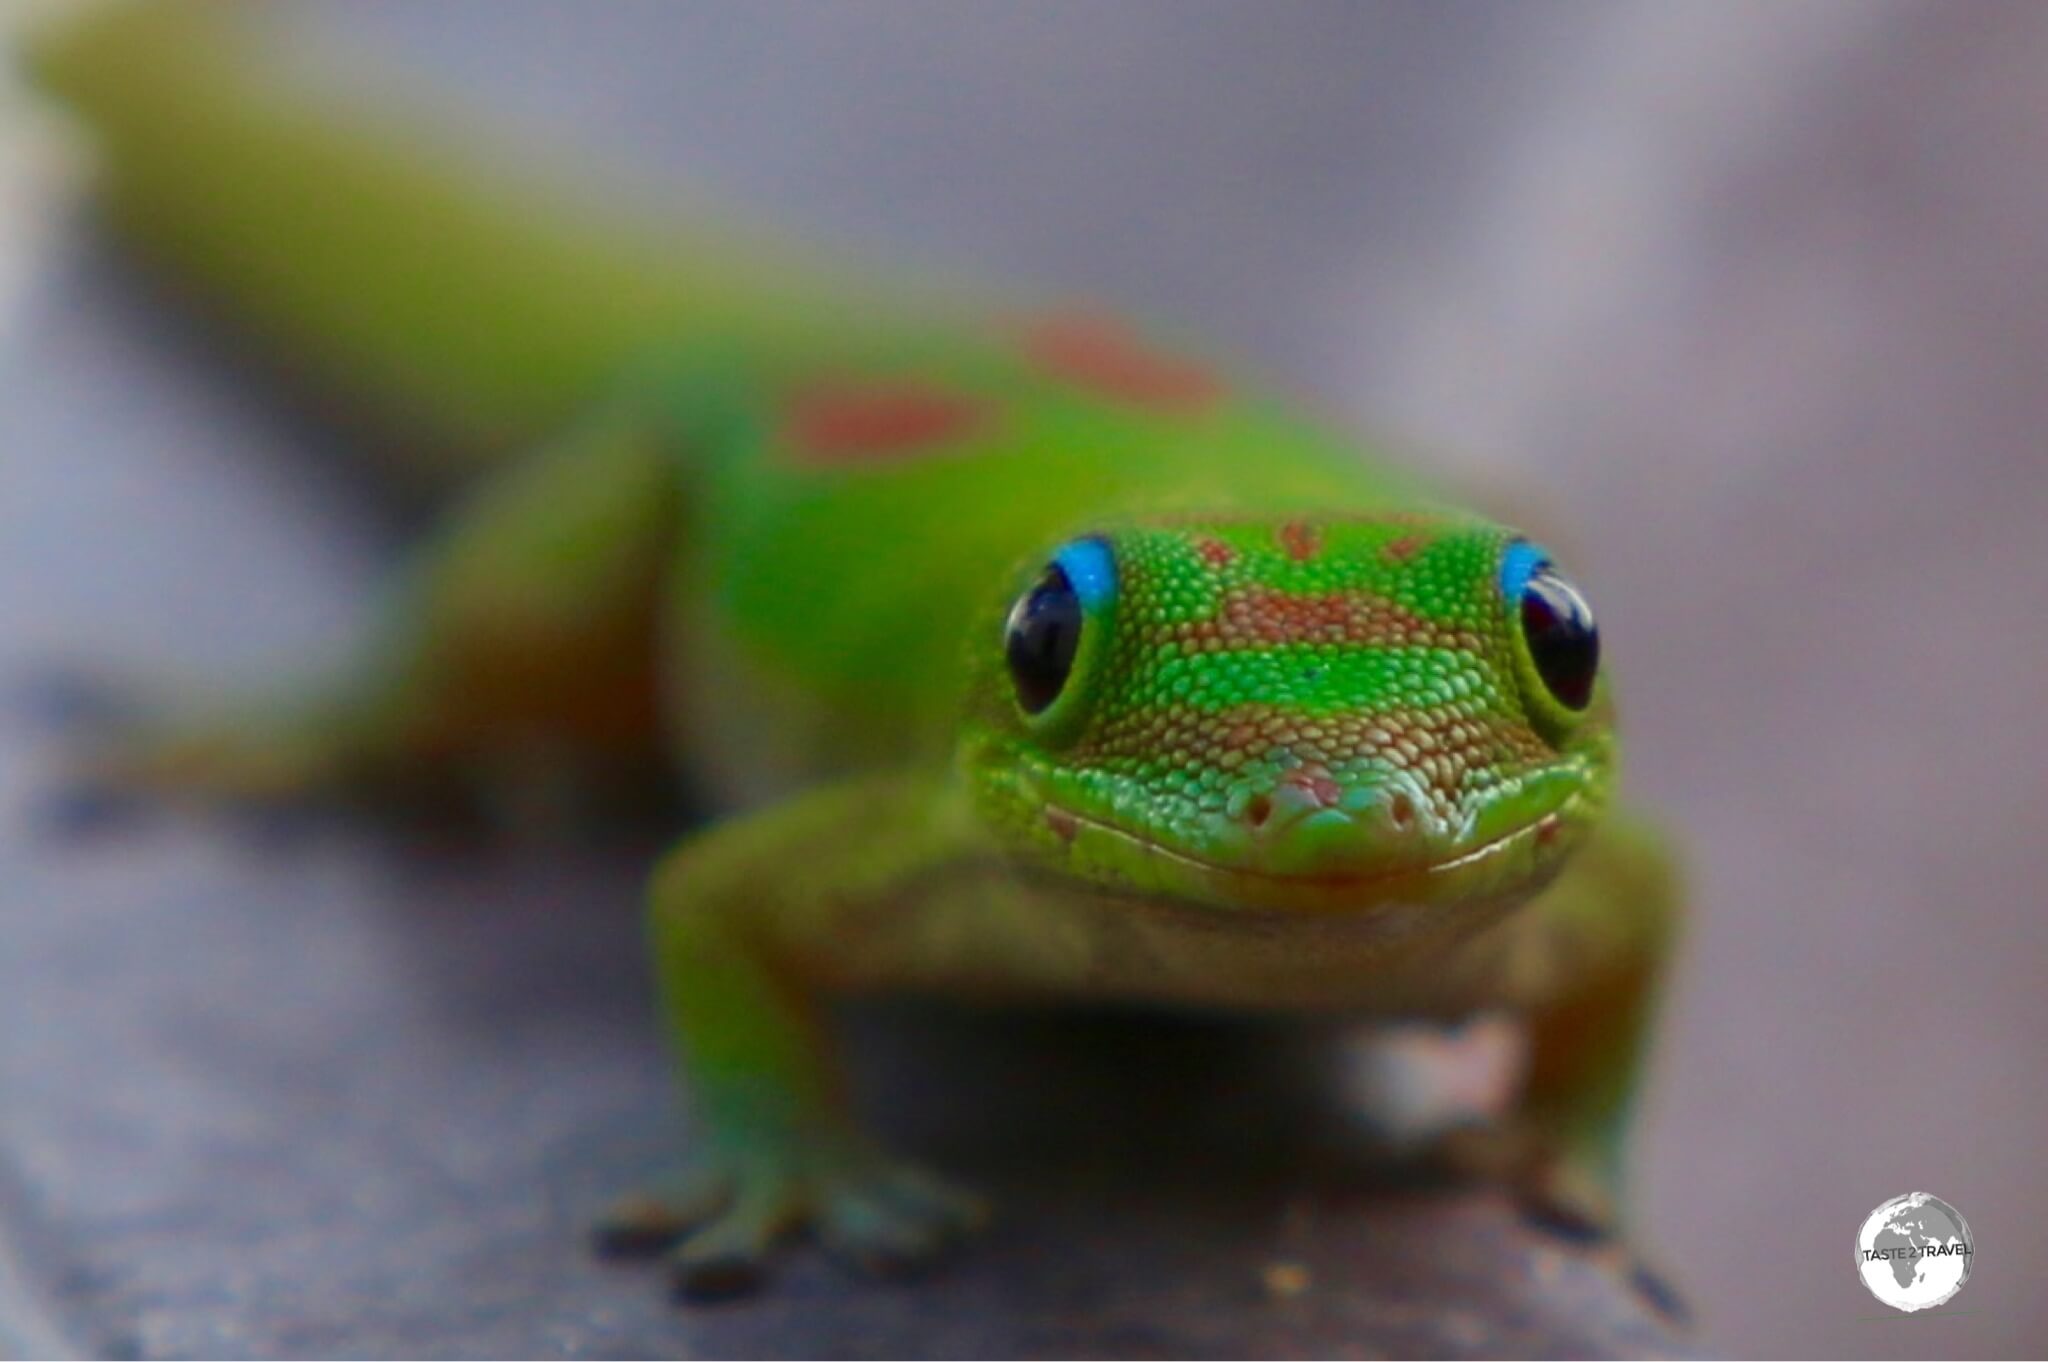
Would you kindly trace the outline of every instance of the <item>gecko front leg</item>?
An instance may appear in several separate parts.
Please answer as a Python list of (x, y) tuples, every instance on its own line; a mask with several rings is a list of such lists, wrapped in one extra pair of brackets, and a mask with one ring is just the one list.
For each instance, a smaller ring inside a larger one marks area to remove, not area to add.
[(1494, 934), (1474, 941), (1461, 965), (1480, 1005), (1513, 1007), (1524, 1017), (1530, 1058), (1522, 1093), (1513, 1111), (1494, 1127), (1453, 1132), (1443, 1142), (1441, 1156), (1457, 1170), (1514, 1183), (1529, 1211), (1554, 1229), (1579, 1238), (1604, 1238), (1621, 1227), (1624, 1136), (1680, 916), (1669, 852), (1653, 828), (1626, 814), (1616, 814), (1592, 839), (1557, 883)]
[(600, 1225), (600, 1243), (616, 1253), (667, 1251), (678, 1289), (688, 1299), (717, 1299), (758, 1286), (778, 1240), (808, 1230), (831, 1255), (869, 1273), (893, 1273), (926, 1265), (985, 1218), (981, 1201), (923, 1169), (888, 1155), (855, 1120), (820, 1009), (827, 994), (904, 981), (918, 973), (915, 919), (935, 870), (978, 853), (943, 779), (888, 776), (829, 787), (713, 828), (685, 842), (657, 869), (651, 889), (650, 926), (662, 1003), (690, 1094), (696, 1137), (684, 1172), (666, 1193), (628, 1198)]

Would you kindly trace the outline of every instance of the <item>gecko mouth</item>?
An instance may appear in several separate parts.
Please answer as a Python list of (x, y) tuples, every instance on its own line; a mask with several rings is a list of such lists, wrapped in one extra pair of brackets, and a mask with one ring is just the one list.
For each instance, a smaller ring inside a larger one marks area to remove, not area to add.
[(1211, 880), (1286, 893), (1307, 894), (1341, 903), (1388, 898), (1387, 890), (1414, 889), (1416, 898), (1435, 898), (1434, 890), (1474, 878), (1485, 879), (1489, 867), (1503, 867), (1519, 851), (1541, 852), (1559, 844), (1584, 796), (1577, 790), (1540, 815), (1480, 843), (1435, 860), (1357, 870), (1296, 873), (1272, 871), (1210, 860), (1119, 827), (1047, 802), (1047, 819), (1079, 836), (1083, 832), (1121, 844), (1154, 864)]

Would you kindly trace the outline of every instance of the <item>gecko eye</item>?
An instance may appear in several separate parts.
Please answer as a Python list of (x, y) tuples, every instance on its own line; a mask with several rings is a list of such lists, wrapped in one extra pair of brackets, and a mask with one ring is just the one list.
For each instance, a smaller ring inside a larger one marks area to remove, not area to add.
[(1589, 704), (1598, 671), (1599, 637), (1592, 610), (1582, 593), (1554, 567), (1545, 551), (1519, 539), (1509, 545), (1501, 569), (1501, 589), (1517, 618), (1533, 669), (1552, 698), (1569, 710), (1582, 711)]
[[(1072, 540), (1055, 553), (1036, 583), (1013, 604), (1007, 620), (1005, 650), (1019, 705), (1036, 722), (1058, 702), (1077, 664), (1085, 671), (1088, 656), (1096, 651), (1110, 620), (1118, 583), (1114, 557), (1106, 539), (1092, 536)], [(1061, 723), (1071, 722), (1078, 713), (1072, 704), (1060, 705)], [(1095, 639), (1084, 647), (1084, 634)]]
[(1081, 603), (1065, 570), (1057, 562), (1048, 566), (1037, 584), (1018, 599), (1008, 615), (1005, 651), (1020, 705), (1029, 714), (1040, 714), (1057, 699), (1068, 678), (1079, 643), (1083, 620)]
[(1539, 676), (1554, 697), (1569, 709), (1582, 711), (1590, 701), (1598, 667), (1599, 637), (1591, 608), (1576, 587), (1547, 564), (1529, 578), (1520, 603), (1521, 627)]

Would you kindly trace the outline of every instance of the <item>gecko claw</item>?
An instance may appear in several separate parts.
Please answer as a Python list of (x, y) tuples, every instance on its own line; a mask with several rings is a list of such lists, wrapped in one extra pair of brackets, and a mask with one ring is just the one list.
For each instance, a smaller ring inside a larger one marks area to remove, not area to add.
[(769, 1278), (762, 1259), (741, 1256), (700, 1259), (679, 1259), (672, 1266), (671, 1276), (675, 1297), (686, 1304), (708, 1305), (732, 1302), (756, 1294)]
[(1569, 1242), (1589, 1245), (1603, 1243), (1616, 1236), (1619, 1217), (1613, 1198), (1591, 1168), (1564, 1155), (1541, 1156), (1519, 1171), (1513, 1180), (1523, 1218), (1531, 1224)]
[(1638, 1294), (1661, 1316), (1674, 1325), (1681, 1328), (1689, 1327), (1692, 1322), (1691, 1310), (1683, 1296), (1659, 1272), (1638, 1261), (1630, 1272), (1630, 1282)]

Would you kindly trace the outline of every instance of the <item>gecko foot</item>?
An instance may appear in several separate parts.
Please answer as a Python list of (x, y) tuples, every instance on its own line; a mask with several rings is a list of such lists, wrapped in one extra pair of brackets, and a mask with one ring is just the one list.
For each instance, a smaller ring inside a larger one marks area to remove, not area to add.
[(301, 813), (343, 787), (362, 765), (362, 731), (341, 708), (214, 707), (202, 714), (147, 703), (150, 688), (124, 684), (93, 669), (49, 665), (10, 685), (0, 704), (53, 737), (56, 788), (38, 812), (46, 830), (68, 839), (126, 829), (144, 810), (177, 803), (257, 810), (269, 821), (255, 829), (274, 841), (280, 815)]
[(1557, 1236), (1581, 1244), (1599, 1243), (1614, 1237), (1620, 1225), (1619, 1209), (1607, 1182), (1589, 1161), (1573, 1157), (1528, 1130), (1511, 1124), (1455, 1130), (1442, 1135), (1433, 1151), (1434, 1161), (1454, 1176), (1504, 1184), (1512, 1190), (1524, 1219)]
[(1452, 1175), (1503, 1184), (1513, 1193), (1521, 1217), (1532, 1226), (1578, 1247), (1624, 1276), (1640, 1299), (1674, 1328), (1689, 1328), (1692, 1316), (1684, 1298), (1663, 1273), (1650, 1265), (1623, 1237), (1620, 1208), (1609, 1183), (1592, 1157), (1576, 1157), (1527, 1128), (1511, 1121), (1500, 1125), (1451, 1131), (1440, 1137), (1432, 1150), (1433, 1161)]
[(85, 744), (72, 764), (76, 780), (85, 787), (123, 795), (181, 798), (204, 802), (286, 803), (318, 796), (341, 782), (340, 744), (315, 730), (280, 726), (161, 727), (143, 724), (122, 726)]
[(694, 1171), (665, 1193), (624, 1199), (599, 1223), (597, 1250), (609, 1256), (665, 1256), (680, 1298), (707, 1304), (751, 1294), (766, 1281), (773, 1252), (784, 1239), (807, 1230), (834, 1259), (871, 1276), (905, 1276), (929, 1267), (987, 1219), (982, 1200), (917, 1167), (867, 1151), (835, 1151), (829, 1155), (792, 1158), (744, 1157)]

